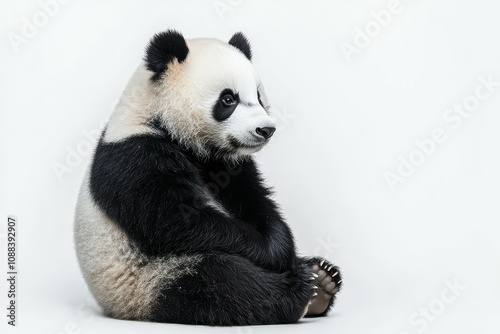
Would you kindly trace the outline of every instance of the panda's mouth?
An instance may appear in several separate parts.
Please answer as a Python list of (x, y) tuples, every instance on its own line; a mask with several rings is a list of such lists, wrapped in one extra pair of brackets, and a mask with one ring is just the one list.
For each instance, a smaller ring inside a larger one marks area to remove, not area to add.
[(265, 145), (266, 141), (263, 141), (251, 143), (244, 143), (234, 137), (230, 136), (229, 138), (229, 142), (232, 147), (236, 149), (241, 148), (254, 149), (261, 148)]

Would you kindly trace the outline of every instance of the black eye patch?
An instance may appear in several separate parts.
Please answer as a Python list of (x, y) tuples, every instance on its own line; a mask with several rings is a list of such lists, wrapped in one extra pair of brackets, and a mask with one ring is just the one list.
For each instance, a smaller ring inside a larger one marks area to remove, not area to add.
[(220, 122), (225, 120), (230, 117), (236, 108), (240, 101), (238, 93), (234, 93), (231, 89), (225, 89), (220, 93), (219, 97), (215, 103), (212, 110), (213, 117)]

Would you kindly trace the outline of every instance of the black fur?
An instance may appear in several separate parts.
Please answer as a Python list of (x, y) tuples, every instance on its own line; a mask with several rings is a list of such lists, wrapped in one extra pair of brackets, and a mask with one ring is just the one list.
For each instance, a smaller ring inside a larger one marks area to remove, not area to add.
[(240, 325), (256, 325), (294, 323), (300, 318), (314, 290), (310, 279), (311, 275), (311, 269), (303, 264), (297, 264), (284, 273), (269, 271), (262, 268), (241, 256), (224, 253), (211, 252), (205, 255), (202, 262), (195, 266), (195, 273), (183, 277), (175, 283), (175, 287), (164, 289), (154, 308), (154, 316), (155, 321), (225, 326)]
[[(294, 239), (271, 196), (271, 191), (264, 185), (253, 159), (231, 164), (215, 158), (201, 160), (189, 150), (182, 148), (164, 129), (163, 136), (140, 135), (112, 143), (99, 142), (91, 168), (90, 188), (92, 196), (100, 208), (123, 228), (144, 254), (151, 258), (162, 257), (172, 254), (202, 254), (203, 260), (193, 268), (193, 275), (188, 275), (175, 282), (175, 286), (164, 289), (155, 304), (151, 321), (214, 325), (247, 325), (297, 322), (314, 292), (313, 287), (311, 266), (296, 255)], [(202, 189), (207, 189), (231, 215), (226, 215), (205, 203)], [(161, 126), (153, 121), (155, 127)]]
[(233, 46), (240, 50), (246, 57), (247, 59), (251, 61), (252, 59), (252, 54), (251, 47), (247, 38), (240, 32), (236, 32), (231, 38), (228, 43)]
[[(231, 165), (217, 159), (199, 160), (195, 155), (183, 149), (166, 134), (160, 137), (146, 136), (137, 136), (113, 143), (100, 142), (96, 150), (92, 167), (90, 185), (93, 197), (109, 216), (123, 227), (146, 255), (189, 254), (213, 251), (221, 251), (242, 256), (265, 269), (283, 272), (292, 267), (295, 255), (295, 246), (291, 231), (282, 218), (275, 203), (270, 199), (271, 191), (264, 187), (255, 163), (250, 159), (236, 165)], [(233, 216), (229, 218), (210, 205), (205, 205), (202, 189), (208, 189)]]
[(167, 31), (156, 34), (151, 40), (146, 49), (146, 53), (144, 59), (147, 69), (154, 72), (154, 74), (151, 79), (154, 81), (160, 80), (162, 74), (166, 71), (168, 63), (176, 59), (181, 63), (186, 59), (189, 51), (184, 37), (178, 32), (174, 30), (167, 30)]
[[(220, 122), (225, 120), (229, 118), (232, 114), (238, 105), (240, 101), (239, 96), (239, 94), (233, 94), (233, 92), (229, 89), (225, 89), (220, 93), (219, 98), (214, 105), (212, 111), (213, 118)], [(233, 95), (236, 102), (234, 105), (228, 107), (224, 106), (224, 105), (221, 100), (224, 95), (229, 94), (227, 93), (231, 93)]]

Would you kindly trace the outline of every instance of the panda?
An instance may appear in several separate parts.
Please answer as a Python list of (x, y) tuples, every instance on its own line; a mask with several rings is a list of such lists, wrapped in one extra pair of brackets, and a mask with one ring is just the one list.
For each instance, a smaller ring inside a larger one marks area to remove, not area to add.
[(246, 36), (236, 32), (228, 42), (207, 38), (186, 40), (178, 31), (168, 30), (155, 35), (146, 47), (143, 61), (128, 83), (97, 144), (91, 165), (82, 184), (76, 206), (74, 233), (77, 258), (86, 283), (106, 316), (118, 319), (216, 326), (255, 325), (296, 323), (302, 318), (324, 316), (329, 312), (343, 282), (338, 268), (322, 257), (301, 257), (297, 255), (293, 235), (272, 196), (272, 190), (265, 185), (252, 155), (268, 143), (277, 128), (270, 115), (271, 109), (262, 83), (252, 63), (252, 51)]

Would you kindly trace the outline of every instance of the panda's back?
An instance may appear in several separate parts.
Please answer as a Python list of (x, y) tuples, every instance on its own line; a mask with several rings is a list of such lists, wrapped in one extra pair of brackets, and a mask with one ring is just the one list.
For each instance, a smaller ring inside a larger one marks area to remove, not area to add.
[(82, 184), (76, 209), (75, 222), (75, 245), (80, 266), (91, 292), (98, 302), (104, 313), (115, 318), (126, 319), (148, 320), (153, 310), (154, 305), (160, 291), (174, 284), (179, 277), (191, 272), (194, 265), (202, 259), (200, 255), (188, 256), (150, 257), (142, 253), (128, 237), (124, 231), (98, 207), (92, 198), (89, 188), (89, 177), (87, 176)]

